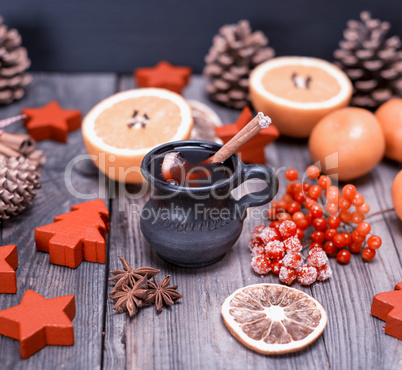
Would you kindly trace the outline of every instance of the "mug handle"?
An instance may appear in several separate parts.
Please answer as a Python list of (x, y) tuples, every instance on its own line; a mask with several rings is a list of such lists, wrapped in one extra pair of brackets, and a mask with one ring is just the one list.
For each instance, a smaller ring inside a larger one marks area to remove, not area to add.
[(236, 203), (239, 208), (240, 214), (243, 219), (246, 217), (246, 212), (247, 208), (251, 207), (260, 206), (269, 203), (276, 195), (278, 191), (278, 186), (279, 186), (277, 177), (273, 170), (269, 167), (259, 164), (252, 164), (248, 165), (243, 165), (242, 172), (242, 177), (241, 184), (250, 179), (260, 179), (264, 181), (267, 185), (267, 187), (260, 191), (247, 194), (240, 198)]

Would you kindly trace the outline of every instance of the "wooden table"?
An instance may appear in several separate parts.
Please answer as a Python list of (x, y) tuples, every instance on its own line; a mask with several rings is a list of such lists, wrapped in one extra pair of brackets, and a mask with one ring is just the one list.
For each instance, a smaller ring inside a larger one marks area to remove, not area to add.
[[(148, 246), (141, 235), (137, 215), (131, 211), (144, 206), (145, 198), (135, 200), (118, 196), (122, 189), (116, 184), (99, 184), (97, 174), (79, 165), (72, 173), (72, 186), (81, 193), (103, 193), (111, 214), (111, 231), (108, 237), (108, 262), (104, 265), (84, 262), (76, 269), (49, 264), (49, 255), (35, 251), (34, 228), (52, 221), (53, 216), (69, 211), (71, 206), (82, 201), (71, 195), (65, 184), (64, 175), (67, 164), (78, 155), (86, 153), (80, 131), (70, 133), (67, 145), (45, 140), (37, 145), (47, 153), (47, 162), (42, 171), (42, 185), (31, 207), (22, 215), (1, 226), (1, 245), (17, 244), (20, 264), (17, 270), (18, 293), (14, 295), (0, 294), (0, 310), (18, 304), (26, 289), (30, 288), (47, 297), (75, 294), (77, 311), (74, 321), (75, 343), (74, 347), (47, 347), (26, 360), (21, 360), (18, 341), (0, 336), (0, 368), (83, 369), (103, 368), (108, 369), (134, 368), (139, 369), (324, 369), (402, 369), (402, 342), (384, 333), (383, 322), (370, 315), (371, 300), (376, 293), (392, 290), (395, 284), (402, 280), (402, 223), (393, 212), (376, 217), (371, 220), (373, 232), (381, 236), (383, 245), (372, 263), (364, 263), (359, 256), (353, 256), (349, 265), (342, 266), (331, 260), (333, 275), (328, 281), (305, 288), (295, 285), (321, 302), (328, 313), (329, 321), (323, 335), (312, 345), (300, 352), (282, 356), (263, 356), (248, 350), (229, 334), (220, 316), (220, 306), (226, 297), (240, 287), (259, 282), (278, 282), (278, 278), (271, 274), (262, 278), (250, 270), (250, 254), (247, 246), (251, 228), (262, 221), (247, 219), (240, 240), (220, 262), (210, 267), (195, 270), (175, 267), (164, 262)], [(132, 77), (109, 74), (35, 74), (33, 82), (24, 100), (0, 109), (1, 119), (18, 114), (23, 107), (40, 106), (55, 99), (65, 108), (81, 109), (84, 114), (96, 103), (115, 92), (133, 88)], [(117, 256), (122, 256), (135, 266), (149, 265), (161, 269), (161, 275), (172, 274), (172, 282), (179, 285), (179, 290), (184, 296), (180, 303), (157, 315), (152, 307), (141, 311), (133, 319), (112, 310), (113, 302), (107, 297), (111, 287), (109, 270), (121, 267)], [(384, 160), (373, 172), (354, 183), (369, 202), (373, 212), (392, 207), (390, 190), (391, 184), (401, 165)], [(280, 173), (291, 166), (302, 172), (310, 162), (306, 142), (281, 139), (266, 148), (268, 164)], [(206, 102), (203, 79), (194, 77), (185, 92), (185, 97)], [(215, 109), (224, 122), (234, 122), (239, 112), (209, 104)], [(21, 124), (17, 123), (10, 130), (24, 132)], [(138, 189), (132, 186), (127, 189), (134, 194)]]

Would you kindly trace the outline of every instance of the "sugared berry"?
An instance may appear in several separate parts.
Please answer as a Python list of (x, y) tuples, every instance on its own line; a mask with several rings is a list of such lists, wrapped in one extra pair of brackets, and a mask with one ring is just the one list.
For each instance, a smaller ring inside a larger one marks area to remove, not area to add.
[(289, 181), (294, 181), (298, 179), (298, 174), (297, 170), (293, 169), (288, 169), (285, 173), (285, 178)]
[(299, 239), (295, 236), (290, 238), (289, 238), (284, 241), (284, 247), (287, 253), (297, 253), (301, 251), (302, 247), (302, 245)]
[(289, 220), (286, 220), (282, 222), (279, 228), (280, 234), (284, 240), (296, 235), (297, 231), (297, 227), (295, 223), (294, 222)]
[(365, 236), (369, 234), (371, 230), (371, 227), (369, 223), (365, 222), (360, 222), (362, 223), (359, 223), (356, 230), (360, 233), (358, 234)]
[(375, 249), (373, 249), (369, 247), (365, 247), (363, 250), (362, 254), (362, 258), (367, 261), (370, 261), (375, 257), (376, 253)]
[(367, 243), (368, 247), (372, 248), (373, 249), (379, 249), (382, 244), (382, 240), (379, 236), (375, 235), (373, 235), (368, 238)]
[(265, 229), (265, 225), (261, 224), (253, 228), (252, 233), (251, 231), (251, 236), (253, 237), (258, 235)]
[(279, 273), (279, 280), (283, 283), (289, 285), (290, 285), (293, 283), (297, 276), (296, 270), (294, 268), (290, 268), (285, 266), (282, 266)]
[(326, 264), (317, 269), (317, 280), (322, 281), (326, 280), (327, 279), (332, 275), (332, 271), (328, 264)]
[(284, 257), (285, 253), (285, 248), (283, 243), (277, 240), (269, 242), (265, 247), (265, 250), (268, 257), (272, 259), (281, 259)]
[(342, 194), (346, 199), (351, 201), (354, 197), (356, 193), (356, 189), (354, 185), (348, 184), (349, 185), (345, 185), (342, 190)]
[(302, 262), (301, 255), (298, 253), (287, 253), (283, 259), (282, 261), (284, 266), (294, 268), (298, 268), (301, 266)]
[(273, 241), (278, 240), (280, 240), (280, 236), (278, 232), (275, 228), (271, 227), (265, 227), (262, 231), (259, 236), (264, 243), (266, 244)]
[(297, 274), (297, 279), (300, 284), (305, 285), (310, 285), (316, 281), (317, 277), (317, 269), (314, 267), (307, 264), (298, 269)]
[(308, 255), (308, 264), (317, 268), (322, 266), (328, 262), (328, 258), (325, 252), (320, 248), (315, 248), (311, 249)]
[(271, 269), (274, 274), (279, 275), (280, 271), (280, 270), (283, 265), (282, 261), (275, 261), (277, 262), (273, 262), (271, 266)]
[(271, 268), (271, 260), (267, 257), (263, 255), (252, 257), (252, 259), (251, 264), (254, 271), (259, 274), (263, 275), (269, 273), (269, 272)]
[(251, 251), (255, 248), (259, 247), (263, 247), (265, 246), (263, 241), (262, 241), (260, 237), (256, 236), (258, 237), (253, 237), (249, 242), (249, 247)]
[(264, 256), (268, 257), (266, 253), (266, 251), (265, 246), (261, 245), (259, 245), (252, 249), (252, 256), (255, 257), (260, 256)]
[(337, 256), (337, 261), (342, 264), (345, 264), (349, 263), (351, 256), (350, 252), (346, 249), (342, 249), (338, 251)]

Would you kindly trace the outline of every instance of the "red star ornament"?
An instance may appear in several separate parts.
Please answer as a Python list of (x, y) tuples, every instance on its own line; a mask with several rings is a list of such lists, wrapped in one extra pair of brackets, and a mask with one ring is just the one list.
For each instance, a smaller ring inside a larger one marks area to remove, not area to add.
[(24, 120), (25, 125), (30, 135), (37, 141), (48, 139), (53, 139), (53, 140), (65, 143), (67, 142), (68, 132), (76, 130), (81, 126), (82, 116), (82, 112), (79, 110), (69, 110), (61, 108), (59, 104), (55, 101), (53, 101), (48, 104), (40, 108), (26, 108), (21, 111), (21, 113), (27, 116)]
[(191, 68), (180, 66), (174, 66), (166, 61), (162, 61), (153, 67), (135, 69), (134, 76), (137, 86), (144, 87), (153, 87), (164, 88), (177, 93), (181, 94), (183, 88), (187, 85), (192, 72)]
[(47, 299), (32, 290), (28, 289), (22, 298), (20, 304), (1, 311), (0, 312), (0, 334), (20, 341), (21, 357), (24, 359), (29, 357), (43, 348), (47, 345), (60, 345), (69, 346), (74, 344), (74, 333), (72, 321), (75, 316), (75, 299), (74, 295), (63, 296)]
[(374, 296), (371, 308), (371, 314), (376, 317), (386, 322), (385, 329), (385, 333), (395, 337), (402, 340), (402, 281), (395, 286), (394, 291), (380, 293)]
[(13, 245), (0, 246), (0, 293), (16, 293), (17, 291), (16, 275), (15, 271), (18, 266), (18, 261), (17, 246)]
[(101, 199), (91, 201), (78, 204), (71, 207), (71, 212), (66, 213), (56, 216), (53, 223), (35, 228), (35, 240), (37, 250), (49, 253), (51, 263), (70, 267), (74, 268), (78, 267), (83, 260), (98, 263), (106, 263), (106, 234), (109, 230), (109, 213), (104, 203)]
[[(242, 161), (248, 163), (256, 163), (265, 164), (264, 147), (279, 137), (279, 132), (276, 127), (271, 124), (268, 128), (264, 128), (256, 135), (241, 147), (237, 152)], [(239, 117), (235, 123), (215, 128), (216, 135), (226, 144), (231, 139), (245, 126), (251, 121), (253, 117), (250, 108), (246, 107), (242, 111)]]

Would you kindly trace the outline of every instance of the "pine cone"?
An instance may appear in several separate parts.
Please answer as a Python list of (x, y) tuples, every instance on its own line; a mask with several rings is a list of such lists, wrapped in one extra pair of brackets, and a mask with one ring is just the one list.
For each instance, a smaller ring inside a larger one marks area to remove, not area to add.
[(23, 97), (25, 93), (25, 88), (31, 81), (31, 76), (25, 72), (30, 66), (30, 61), (28, 58), (26, 48), (21, 46), (21, 37), (16, 29), (12, 29), (8, 30), (7, 26), (3, 24), (3, 20), (0, 16), (0, 104), (8, 104)]
[(17, 158), (15, 157), (7, 158), (3, 156), (0, 156), (0, 220), (5, 220), (20, 213), (31, 203), (31, 199), (35, 196), (34, 190), (41, 187), (38, 181), (40, 175), (40, 170), (39, 166), (33, 165), (27, 158), (21, 157)]
[(272, 48), (266, 47), (268, 40), (261, 31), (252, 32), (248, 20), (242, 20), (234, 25), (225, 25), (219, 29), (219, 33), (213, 39), (213, 43), (208, 54), (205, 58), (206, 65), (204, 69), (204, 75), (209, 77), (210, 81), (206, 88), (206, 90), (211, 99), (226, 106), (240, 109), (248, 105), (249, 99), (249, 75), (252, 69), (257, 65), (273, 57), (275, 53)]
[(354, 84), (354, 95), (352, 99), (352, 104), (358, 106), (370, 108), (376, 108), (384, 102), (392, 98), (402, 96), (402, 50), (398, 50), (401, 46), (401, 40), (396, 35), (387, 39), (386, 36), (390, 28), (390, 24), (376, 19), (372, 19), (369, 12), (365, 11), (360, 14), (361, 21), (351, 20), (347, 23), (347, 27), (344, 32), (344, 39), (339, 44), (339, 49), (334, 52), (335, 62), (339, 67), (345, 71)]

